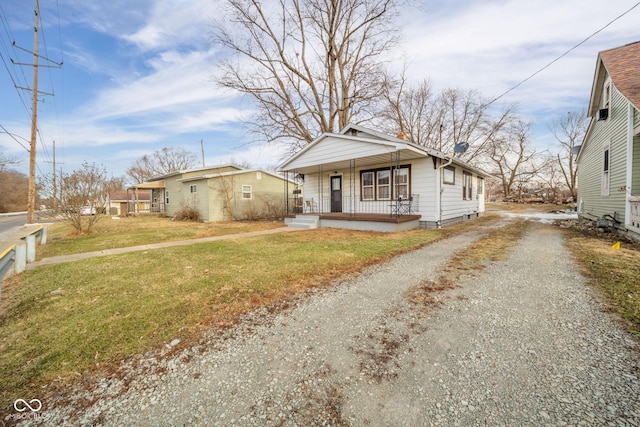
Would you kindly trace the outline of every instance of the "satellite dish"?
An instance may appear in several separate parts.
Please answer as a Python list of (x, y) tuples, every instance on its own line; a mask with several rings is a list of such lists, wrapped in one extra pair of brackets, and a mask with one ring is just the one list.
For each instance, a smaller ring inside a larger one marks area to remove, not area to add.
[(469, 147), (469, 143), (467, 142), (461, 142), (457, 144), (455, 144), (454, 148), (454, 152), (457, 153), (464, 153)]
[(571, 154), (573, 155), (577, 155), (579, 152), (581, 148), (581, 145), (576, 145), (571, 148)]

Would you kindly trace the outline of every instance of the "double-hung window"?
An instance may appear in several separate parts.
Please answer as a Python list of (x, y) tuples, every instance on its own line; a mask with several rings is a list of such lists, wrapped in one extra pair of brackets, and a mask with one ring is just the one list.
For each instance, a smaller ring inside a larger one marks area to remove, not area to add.
[(391, 191), (390, 193), (391, 187), (391, 174), (389, 170), (382, 170), (377, 172), (377, 200), (389, 200), (391, 197)]
[(395, 169), (394, 181), (395, 179), (394, 185), (395, 197), (398, 198), (408, 199), (409, 195), (409, 169), (404, 168)]
[(367, 172), (363, 172), (361, 175), (361, 182), (362, 190), (361, 192), (362, 196), (362, 200), (375, 200), (375, 172), (371, 171)]
[(601, 189), (601, 196), (608, 196), (610, 193), (609, 189), (610, 179), (610, 145), (608, 144), (604, 147), (603, 154), (603, 161)]
[(408, 198), (410, 194), (410, 168), (408, 165), (395, 168), (384, 168), (372, 170), (361, 171), (360, 176), (360, 184), (361, 200), (366, 201), (375, 201), (396, 199), (397, 197)]
[(242, 185), (242, 199), (252, 199), (252, 186), (250, 185)]
[(463, 174), (463, 200), (472, 200), (472, 175), (468, 172), (464, 171)]

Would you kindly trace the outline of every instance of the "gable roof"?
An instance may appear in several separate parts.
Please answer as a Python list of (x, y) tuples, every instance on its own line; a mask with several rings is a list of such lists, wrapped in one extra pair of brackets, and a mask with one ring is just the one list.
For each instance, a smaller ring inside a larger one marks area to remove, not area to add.
[[(291, 171), (296, 170), (301, 173), (307, 173), (317, 169), (313, 168), (321, 163), (332, 169), (343, 169), (349, 167), (351, 159), (358, 158), (360, 167), (370, 164), (388, 163), (390, 153), (399, 153), (399, 161), (406, 161), (429, 156), (448, 160), (452, 157), (436, 150), (354, 124), (349, 124), (338, 133), (324, 133), (279, 166), (278, 170)], [(334, 151), (321, 150), (320, 145), (324, 143), (331, 144), (339, 140), (344, 144), (350, 144), (350, 149), (344, 149), (339, 155)], [(472, 166), (453, 156), (453, 163), (473, 171), (482, 176), (489, 176), (486, 172)], [(315, 158), (311, 161), (305, 160), (309, 156)], [(364, 164), (363, 159), (367, 160)]]
[(207, 179), (217, 178), (230, 176), (241, 175), (259, 172), (280, 179), (284, 181), (286, 178), (273, 172), (262, 169), (242, 169), (240, 170), (231, 171), (216, 173), (211, 173), (200, 175), (179, 179), (176, 181), (181, 182), (189, 182)]
[(623, 46), (603, 51), (599, 53), (597, 61), (589, 109), (589, 116), (593, 116), (598, 108), (598, 105), (606, 76), (608, 74), (617, 90), (628, 100), (633, 104), (635, 108), (640, 110), (640, 40)]
[(237, 170), (242, 170), (241, 167), (234, 164), (225, 164), (223, 165), (213, 166), (196, 168), (192, 169), (176, 171), (163, 175), (150, 178), (145, 182), (151, 182), (161, 180), (179, 175), (190, 173), (203, 172), (204, 175), (208, 170), (210, 174), (220, 170), (224, 168), (234, 168)]

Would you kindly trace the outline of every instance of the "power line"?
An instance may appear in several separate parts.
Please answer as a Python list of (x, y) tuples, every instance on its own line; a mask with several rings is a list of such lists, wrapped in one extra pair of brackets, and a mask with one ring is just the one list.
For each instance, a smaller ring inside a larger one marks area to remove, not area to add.
[[(21, 146), (28, 152), (30, 151), (29, 148), (22, 144), (16, 137), (16, 136), (20, 136), (10, 132), (1, 124), (0, 123), (0, 128), (8, 135)], [(25, 138), (22, 138), (27, 142), (29, 142), (30, 141)]]
[(483, 106), (488, 106), (492, 104), (506, 95), (531, 79), (540, 73), (548, 68), (555, 63), (586, 42), (605, 29), (618, 20), (626, 15), (634, 9), (640, 5), (640, 1), (593, 33), (577, 44), (572, 47), (550, 62), (526, 78), (503, 93), (496, 97)]

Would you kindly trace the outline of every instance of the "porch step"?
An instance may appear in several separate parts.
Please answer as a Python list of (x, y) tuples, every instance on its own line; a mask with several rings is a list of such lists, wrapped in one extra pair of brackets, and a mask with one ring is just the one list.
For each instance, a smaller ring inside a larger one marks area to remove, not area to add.
[(313, 229), (318, 228), (319, 222), (319, 216), (307, 215), (298, 215), (294, 218), (290, 219), (286, 222), (288, 227), (307, 229)]

